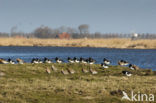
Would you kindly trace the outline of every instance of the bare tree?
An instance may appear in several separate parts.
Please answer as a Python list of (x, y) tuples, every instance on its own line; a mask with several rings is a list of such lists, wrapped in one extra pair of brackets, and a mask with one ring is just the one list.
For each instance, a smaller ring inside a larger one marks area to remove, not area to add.
[(67, 27), (66, 26), (62, 26), (58, 28), (59, 32), (60, 33), (67, 32)]
[(38, 28), (34, 31), (34, 36), (40, 38), (50, 38), (52, 35), (52, 29), (46, 26), (44, 26), (46, 27), (42, 26)]
[(95, 38), (101, 38), (101, 33), (99, 32), (95, 32), (94, 37)]
[(83, 24), (78, 27), (78, 28), (80, 32), (80, 34), (88, 34), (89, 32), (89, 25), (85, 24)]
[(17, 26), (13, 26), (11, 29), (11, 35), (15, 35), (17, 31)]
[(6, 32), (2, 33), (4, 32), (0, 32), (0, 37), (9, 37), (9, 33), (4, 33)]

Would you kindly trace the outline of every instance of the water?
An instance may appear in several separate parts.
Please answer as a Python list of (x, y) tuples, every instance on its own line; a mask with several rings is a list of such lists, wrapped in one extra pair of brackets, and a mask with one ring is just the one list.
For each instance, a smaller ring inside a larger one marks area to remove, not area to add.
[(54, 57), (58, 57), (64, 60), (65, 61), (67, 61), (67, 57), (82, 57), (86, 58), (90, 57), (94, 58), (97, 62), (95, 63), (101, 63), (103, 60), (103, 58), (106, 58), (112, 61), (112, 65), (117, 65), (117, 61), (122, 59), (127, 61), (133, 64), (135, 64), (142, 68), (149, 68), (155, 70), (156, 70), (156, 49), (134, 49), (117, 49), (99, 48), (95, 48), (81, 47), (83, 48), (77, 47), (0, 47), (0, 58), (8, 59), (9, 58), (13, 59), (20, 58), (27, 62), (30, 62), (32, 58), (37, 58), (35, 57), (42, 59), (45, 57), (46, 57), (54, 61)]

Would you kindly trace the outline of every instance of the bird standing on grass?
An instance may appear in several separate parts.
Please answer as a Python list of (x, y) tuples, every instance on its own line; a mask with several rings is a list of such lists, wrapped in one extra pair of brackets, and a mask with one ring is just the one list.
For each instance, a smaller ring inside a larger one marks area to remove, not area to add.
[(89, 64), (94, 64), (96, 62), (93, 58), (89, 57), (87, 60)]
[(63, 62), (63, 60), (62, 60), (57, 57), (55, 59), (56, 63), (60, 63), (59, 64)]
[(88, 61), (84, 58), (81, 57), (80, 60), (81, 63), (86, 64), (87, 64)]
[(69, 57), (67, 59), (69, 63), (74, 63), (74, 60)]
[(125, 66), (129, 64), (128, 62), (124, 60), (120, 60), (119, 62), (118, 60), (118, 65), (123, 66)]
[(22, 59), (18, 58), (15, 60), (19, 63), (17, 64), (24, 64), (24, 61)]
[(74, 57), (73, 59), (75, 63), (79, 63), (80, 62), (78, 58)]
[(53, 62), (49, 59), (45, 57), (44, 59), (44, 63), (51, 63)]
[(87, 73), (90, 72), (86, 69), (82, 68), (82, 72), (85, 73)]
[(0, 64), (8, 64), (8, 61), (5, 60), (1, 58), (0, 60)]
[(132, 73), (127, 71), (122, 71), (123, 74), (127, 76), (132, 76)]
[(62, 74), (67, 75), (70, 73), (66, 70), (63, 70), (62, 68), (61, 72)]
[(39, 63), (39, 59), (37, 58), (33, 58), (31, 61), (32, 64), (38, 64)]
[(53, 71), (57, 71), (58, 69), (53, 65), (52, 64), (51, 68)]
[(132, 70), (139, 70), (140, 68), (139, 67), (135, 65), (129, 64), (129, 68)]
[(91, 69), (89, 69), (92, 74), (98, 74), (98, 72), (97, 71), (90, 68)]
[(49, 75), (51, 72), (51, 71), (47, 66), (46, 71)]
[(104, 63), (101, 63), (102, 68), (105, 68), (103, 69), (108, 68), (108, 65)]
[(13, 64), (15, 64), (15, 61), (14, 61), (9, 58), (8, 61), (8, 63)]
[(104, 57), (103, 62), (104, 64), (109, 65), (111, 62), (105, 58)]
[(71, 74), (74, 74), (76, 72), (72, 69), (69, 69), (68, 67), (67, 71)]
[(0, 77), (7, 75), (5, 73), (0, 71)]

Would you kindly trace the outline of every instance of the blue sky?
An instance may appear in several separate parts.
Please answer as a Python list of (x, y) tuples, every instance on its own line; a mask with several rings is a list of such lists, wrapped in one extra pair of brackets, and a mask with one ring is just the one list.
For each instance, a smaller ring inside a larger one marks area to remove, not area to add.
[(0, 0), (0, 32), (10, 32), (11, 28), (16, 26), (17, 27), (17, 31), (30, 32), (31, 32), (36, 28), (42, 25), (48, 26), (52, 28), (57, 28), (61, 26), (64, 26), (76, 28), (81, 24), (88, 24), (90, 27), (90, 32), (95, 33), (93, 32), (110, 33), (130, 33), (134, 32), (141, 33), (156, 33), (156, 0)]

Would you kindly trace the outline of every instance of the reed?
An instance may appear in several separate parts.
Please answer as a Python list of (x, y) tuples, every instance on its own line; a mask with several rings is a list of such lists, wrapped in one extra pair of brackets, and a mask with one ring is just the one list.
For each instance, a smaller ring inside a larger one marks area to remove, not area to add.
[(72, 47), (97, 47), (114, 48), (129, 48), (146, 49), (156, 49), (156, 41), (154, 38), (153, 40), (147, 39), (133, 40), (133, 41), (130, 39), (123, 39), (119, 38), (109, 39), (68, 39), (70, 40), (64, 39), (46, 39), (30, 38), (0, 38), (0, 46), (55, 46)]

